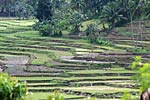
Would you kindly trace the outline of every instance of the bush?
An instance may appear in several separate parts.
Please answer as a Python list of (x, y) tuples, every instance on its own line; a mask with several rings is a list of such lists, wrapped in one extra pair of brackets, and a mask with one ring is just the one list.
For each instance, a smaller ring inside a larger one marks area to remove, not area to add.
[(134, 96), (130, 93), (128, 92), (124, 92), (124, 93), (120, 100), (138, 100), (138, 98)]
[(60, 26), (59, 28), (59, 24), (58, 26), (57, 24), (54, 20), (53, 22), (51, 21), (52, 22), (46, 21), (42, 21), (44, 22), (37, 22), (37, 23), (33, 25), (33, 29), (38, 30), (36, 31), (40, 31), (38, 32), (43, 36), (47, 36), (58, 37), (62, 37), (62, 34), (63, 36)]
[(14, 78), (9, 77), (9, 76), (8, 74), (0, 73), (0, 96), (1, 100), (25, 100), (25, 98), (27, 91), (26, 85), (23, 83), (18, 83), (18, 81)]
[(96, 100), (96, 98), (94, 97), (88, 97), (83, 100)]
[(136, 47), (134, 48), (128, 48), (127, 51), (135, 53), (150, 53), (150, 49), (145, 47)]
[(140, 56), (138, 56), (134, 58), (135, 60), (132, 64), (132, 69), (137, 72), (139, 72), (133, 77), (133, 81), (134, 79), (137, 83), (137, 85), (140, 85), (140, 90), (143, 91), (149, 88), (150, 88), (150, 79), (149, 81), (150, 77), (150, 63), (143, 63)]
[[(46, 100), (65, 100), (64, 96), (58, 91), (55, 91), (52, 95), (48, 96)], [(96, 100), (96, 98), (94, 97), (89, 97), (91, 96), (88, 97), (82, 100)]]
[(65, 100), (63, 95), (62, 94), (61, 95), (59, 91), (55, 91), (52, 95), (48, 96), (46, 100)]
[(39, 28), (39, 32), (40, 32), (42, 36), (49, 36), (52, 32), (52, 26), (49, 24), (42, 24), (44, 25), (40, 25)]
[[(150, 63), (144, 63), (142, 62), (142, 58), (140, 56), (136, 56), (134, 59), (134, 61), (131, 66), (132, 69), (136, 72), (138, 72), (132, 77), (132, 81), (133, 79), (135, 83), (136, 81), (136, 85), (139, 86), (140, 86), (140, 90), (139, 91), (141, 92), (148, 89), (149, 87), (150, 89)], [(138, 92), (136, 96), (134, 94), (134, 96), (128, 92), (127, 92), (125, 93), (124, 93), (121, 99), (122, 100), (140, 100), (136, 97), (138, 97), (137, 95), (139, 95)]]
[(86, 35), (88, 39), (91, 43), (96, 43), (97, 37), (99, 36), (98, 31), (98, 26), (95, 24), (90, 24), (89, 26), (88, 24), (86, 31)]
[(41, 22), (37, 22), (37, 23), (33, 25), (33, 29), (38, 30), (36, 31), (40, 31), (38, 32), (43, 36), (48, 36), (52, 34), (52, 26), (53, 28), (52, 24), (49, 23), (51, 22), (45, 21)]
[(94, 24), (90, 24), (89, 26), (88, 24), (86, 31), (86, 35), (90, 43), (95, 43), (101, 45), (111, 45), (113, 44), (109, 41), (101, 37), (100, 36), (99, 32), (98, 25)]
[(96, 44), (102, 45), (106, 45), (104, 46), (109, 45), (109, 46), (113, 44), (109, 41), (103, 38), (99, 37), (96, 39)]

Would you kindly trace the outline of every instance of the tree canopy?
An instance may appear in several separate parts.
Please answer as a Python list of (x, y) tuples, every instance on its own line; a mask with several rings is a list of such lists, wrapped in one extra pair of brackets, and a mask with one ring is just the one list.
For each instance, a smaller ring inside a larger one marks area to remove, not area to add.
[[(150, 10), (149, 12), (150, 6), (150, 1), (148, 0), (1, 0), (0, 13), (1, 16), (13, 16), (21, 18), (28, 18), (32, 16), (36, 18), (40, 21), (38, 22), (43, 22), (48, 21), (46, 22), (51, 22), (52, 26), (53, 31), (60, 33), (57, 31), (63, 31), (61, 30), (67, 29), (71, 30), (72, 33), (75, 33), (80, 32), (80, 28), (82, 27), (82, 22), (86, 20), (93, 19), (100, 19), (99, 22), (104, 25), (103, 26), (104, 30), (110, 30), (117, 26), (123, 25), (131, 21), (139, 19), (149, 19), (150, 17)], [(108, 27), (105, 26), (105, 24), (108, 24)], [(57, 30), (56, 28), (57, 25)]]

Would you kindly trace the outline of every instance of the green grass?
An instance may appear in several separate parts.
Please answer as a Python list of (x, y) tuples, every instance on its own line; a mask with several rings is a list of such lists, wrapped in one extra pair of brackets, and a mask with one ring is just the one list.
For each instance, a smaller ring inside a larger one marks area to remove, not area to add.
[[(102, 24), (100, 24), (98, 23), (101, 21), (98, 19), (93, 19), (95, 20), (91, 20), (83, 22), (82, 25), (84, 27), (81, 27), (81, 31), (85, 31), (86, 30), (88, 25), (91, 24), (99, 24), (98, 26), (98, 29), (102, 29)], [(107, 23), (106, 25), (105, 23), (106, 27), (108, 27)]]
[(91, 80), (91, 81), (96, 79), (97, 80), (101, 80), (102, 78), (102, 80), (106, 79), (110, 80), (108, 79), (112, 80), (110, 79), (117, 79), (115, 80), (119, 79), (117, 80), (122, 79), (130, 79), (130, 77), (126, 76), (105, 76), (101, 77), (101, 76), (94, 77), (90, 77), (86, 76), (88, 77), (66, 77), (68, 78), (64, 77), (17, 77), (18, 80), (54, 80), (52, 79), (57, 80), (62, 80), (66, 81), (64, 80), (69, 81), (74, 81), (85, 80), (83, 79), (87, 80)]
[(25, 26), (23, 27), (28, 26), (34, 25), (33, 24), (37, 21), (35, 20), (8, 20), (10, 21), (4, 20), (0, 20), (0, 25), (7, 25), (20, 26)]
[(87, 86), (85, 87), (73, 87), (69, 88), (71, 87), (64, 88), (62, 89), (74, 90), (75, 91), (79, 91), (91, 93), (99, 93), (106, 94), (104, 93), (108, 94), (111, 93), (115, 93), (125, 91), (130, 91), (128, 92), (133, 91), (139, 91), (136, 89), (122, 88), (116, 88), (108, 86), (91, 86), (93, 87), (89, 86), (90, 87)]
[(73, 82), (74, 83), (84, 83), (82, 84), (86, 83), (90, 84), (88, 83), (110, 83), (113, 84), (111, 83), (118, 84), (116, 83), (120, 84), (123, 83), (121, 84), (132, 83), (134, 82), (130, 80), (107, 80), (103, 81), (85, 81)]
[[(77, 54), (100, 53), (126, 53), (126, 48), (134, 48), (134, 46), (125, 43), (134, 42), (129, 40), (125, 40), (116, 44), (113, 45), (115, 46), (103, 46), (94, 44), (90, 44), (86, 39), (73, 39), (65, 37), (60, 38), (48, 37), (41, 37), (38, 31), (33, 31), (31, 26), (37, 21), (35, 20), (0, 20), (0, 59), (3, 58), (11, 57), (21, 55), (25, 55), (29, 57), (31, 57), (32, 61), (30, 61), (31, 64), (36, 65), (49, 66), (49, 68), (55, 68), (55, 65), (57, 69), (58, 68), (60, 67), (58, 66), (63, 64), (62, 68), (64, 73), (61, 74), (65, 76), (45, 77), (17, 77), (18, 80), (23, 81), (27, 80), (30, 91), (31, 90), (35, 89), (36, 90), (44, 89), (45, 90), (50, 89), (54, 89), (58, 88), (61, 89), (77, 91), (86, 92), (94, 94), (105, 94), (121, 92), (127, 91), (131, 92), (132, 91), (137, 92), (137, 89), (127, 88), (116, 86), (119, 85), (134, 84), (134, 82), (129, 81), (131, 77), (122, 75), (121, 77), (119, 74), (127, 73), (126, 74), (136, 73), (121, 66), (114, 66), (108, 70), (97, 70), (91, 67), (89, 66), (91, 65), (86, 65), (78, 63), (72, 64), (70, 65), (64, 62), (62, 63), (59, 58), (63, 56), (72, 56)], [(52, 93), (46, 92), (34, 92), (33, 95), (30, 95), (29, 98), (38, 99), (43, 99)], [(87, 26), (91, 23), (95, 23), (99, 21), (97, 20), (91, 20), (83, 22), (83, 26), (81, 29), (82, 31), (86, 30)], [(69, 100), (71, 100), (71, 98), (77, 98), (73, 100), (84, 100), (79, 98), (84, 98), (84, 96), (72, 95), (67, 95), (64, 93), (65, 98), (69, 98)], [(118, 28), (119, 31), (123, 32), (119, 34), (122, 34), (126, 36), (130, 36), (128, 32), (124, 32), (125, 28)], [(111, 73), (115, 74), (120, 73), (117, 75), (112, 75), (105, 76), (96, 75), (94, 78), (93, 74), (111, 74)], [(89, 84), (91, 83), (103, 83), (107, 85), (103, 85), (101, 84), (94, 86), (90, 86)], [(83, 68), (82, 65), (86, 69), (78, 70), (74, 70), (72, 66), (76, 67)], [(70, 86), (62, 86), (61, 84), (65, 83), (66, 82), (71, 82)], [(109, 99), (98, 98), (97, 100), (112, 100), (111, 98)], [(69, 32), (65, 30), (64, 29), (63, 34), (67, 35)], [(148, 44), (150, 44), (150, 42), (148, 41), (143, 41), (143, 43)], [(63, 51), (58, 49), (65, 49), (68, 48), (68, 51)], [(112, 58), (108, 58), (113, 60), (118, 58), (112, 56)], [(63, 69), (63, 66), (72, 70), (69, 70)], [(99, 29), (101, 29), (103, 25), (98, 25)], [(85, 75), (81, 77), (76, 76), (79, 75), (81, 74)], [(51, 48), (56, 48), (54, 47), (58, 48), (56, 50)], [(100, 54), (97, 59), (102, 56)], [(33, 87), (35, 86), (40, 86), (38, 87)], [(85, 67), (88, 67), (87, 70)], [(104, 65), (103, 68), (105, 68)], [(60, 84), (60, 86), (57, 85)], [(85, 85), (88, 84), (87, 86)], [(42, 86), (39, 85), (44, 85)], [(50, 85), (48, 86), (45, 85)]]
[[(6, 54), (15, 54), (16, 53), (16, 55), (20, 54), (20, 55), (29, 55), (33, 57), (36, 57), (36, 59), (32, 59), (31, 64), (35, 64), (35, 65), (42, 65), (52, 60), (49, 56), (49, 55), (46, 54), (34, 53), (33, 52), (23, 52), (23, 51), (19, 51), (19, 52), (15, 50), (7, 50), (7, 49), (5, 49), (3, 51), (1, 50), (0, 53), (2, 52), (2, 53), (5, 53), (6, 52)], [(2, 48), (1, 48), (2, 49)]]
[(31, 64), (40, 65), (44, 65), (45, 63), (50, 61), (51, 59), (48, 55), (44, 54), (36, 53), (32, 53), (32, 55), (33, 55), (37, 58), (32, 60), (34, 61), (31, 62)]
[(116, 44), (114, 45), (118, 47), (129, 48), (134, 48), (135, 46), (128, 45), (120, 44)]
[[(32, 29), (31, 26), (32, 25), (36, 22), (32, 20), (28, 21), (18, 21), (10, 20), (8, 21), (4, 20), (0, 20), (0, 26), (2, 27), (0, 27), (1, 32), (0, 33), (12, 33), (19, 32), (25, 30), (31, 30)], [(5, 26), (6, 27), (3, 27), (1, 26)]]
[(38, 90), (43, 89), (60, 89), (69, 90), (78, 91), (91, 93), (95, 94), (98, 93), (107, 94), (120, 92), (127, 91), (132, 92), (130, 91), (134, 92), (133, 91), (137, 92), (139, 90), (137, 89), (122, 88), (118, 88), (107, 86), (91, 86), (93, 87), (89, 86), (84, 86), (86, 87), (35, 87), (37, 88), (33, 87), (28, 88), (30, 89), (34, 89), (35, 90), (40, 89)]
[[(35, 93), (30, 93), (28, 96), (28, 98), (31, 98), (35, 100), (40, 99), (45, 99), (49, 96), (53, 94), (54, 93), (45, 93), (41, 92), (37, 92)], [(66, 99), (77, 98), (86, 98), (84, 96), (70, 95), (69, 95), (62, 93), (62, 94), (65, 98)], [(83, 100), (84, 99), (82, 99), (82, 100)]]
[(126, 32), (120, 32), (119, 34), (126, 36), (129, 36), (136, 35), (136, 33)]
[(94, 74), (107, 73), (135, 73), (135, 72), (128, 70), (107, 70), (109, 71), (101, 70), (85, 70), (81, 71), (70, 72), (68, 73), (77, 74)]

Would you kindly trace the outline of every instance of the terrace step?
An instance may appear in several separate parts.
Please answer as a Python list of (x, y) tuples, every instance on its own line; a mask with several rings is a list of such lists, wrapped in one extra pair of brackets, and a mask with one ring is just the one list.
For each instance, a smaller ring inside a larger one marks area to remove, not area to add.
[(112, 64), (115, 64), (115, 62), (111, 62), (99, 61), (90, 61), (84, 60), (80, 60), (72, 59), (75, 57), (70, 56), (67, 56), (59, 58), (64, 62), (69, 63), (79, 63), (92, 64), (107, 64), (105, 65), (110, 64), (108, 65)]
[(63, 76), (61, 73), (33, 73), (23, 72), (21, 73), (15, 73), (17, 74), (13, 73), (15, 74), (10, 74), (11, 76), (20, 77), (41, 77), (41, 76), (45, 77), (49, 76), (52, 77), (56, 76), (54, 77)]
[[(130, 36), (126, 36), (121, 34), (117, 31), (113, 32), (106, 37), (106, 36), (103, 38), (110, 40), (110, 41), (119, 40), (136, 40), (136, 39), (140, 40), (140, 34), (134, 34), (134, 37)], [(149, 41), (150, 38), (148, 34), (144, 34), (148, 32), (143, 32), (142, 35), (142, 40)], [(137, 31), (136, 33), (138, 33), (137, 29), (137, 27), (135, 27), (134, 31)], [(126, 31), (125, 29), (125, 32), (129, 31), (128, 27)], [(150, 28), (146, 28), (148, 31)], [(123, 28), (126, 29), (126, 28), (127, 27)], [(148, 37), (145, 36), (148, 35)]]
[(53, 42), (58, 43), (56, 42), (61, 43), (69, 43), (67, 42), (73, 43), (75, 41), (67, 40), (56, 39), (52, 39), (38, 38), (34, 38), (23, 36), (18, 36), (20, 35), (14, 37), (16, 37), (22, 39), (32, 40), (36, 41), (40, 41), (49, 42)]
[(132, 46), (136, 45), (137, 46), (149, 47), (150, 43), (150, 42), (140, 41), (133, 40), (135, 41), (128, 40), (130, 41), (124, 40), (126, 41), (122, 40), (114, 40), (113, 43), (120, 44), (124, 44)]
[(117, 76), (108, 78), (101, 78), (99, 75), (99, 78), (92, 78), (92, 77), (89, 79), (85, 77), (85, 79), (82, 79), (82, 76), (81, 79), (75, 79), (77, 80), (71, 79), (67, 82), (73, 82), (86, 81), (107, 81), (108, 79), (108, 81), (112, 80), (110, 81), (115, 80), (129, 80), (131, 78), (129, 77), (122, 77), (118, 76), (117, 78)]
[(72, 50), (70, 48), (66, 48), (56, 47), (51, 46), (51, 47), (42, 46), (38, 46), (30, 45), (26, 46), (20, 45), (20, 47), (31, 48), (43, 49), (50, 50), (54, 50), (67, 51)]
[(91, 74), (93, 73), (89, 74), (77, 74), (69, 73), (69, 76), (80, 77), (87, 77), (85, 76), (89, 77), (102, 76), (132, 76), (136, 74), (134, 73), (101, 73)]
[(132, 53), (126, 52), (128, 53), (99, 53), (99, 56), (135, 56), (133, 57), (138, 56), (146, 57), (146, 58), (150, 57), (150, 54), (148, 53)]
[(108, 56), (110, 55), (107, 56), (103, 55), (98, 55), (98, 56), (93, 58), (93, 57), (79, 56), (74, 57), (73, 59), (78, 60), (82, 60), (93, 61), (91, 60), (95, 61), (99, 61), (112, 62), (119, 62), (123, 61), (127, 59), (129, 60), (130, 58), (131, 62), (133, 60), (133, 56), (127, 56), (129, 55), (125, 56), (120, 56), (116, 55), (110, 56), (112, 55)]
[(63, 63), (63, 62), (59, 60), (55, 60), (55, 63), (54, 61), (52, 66), (48, 66), (48, 68), (53, 68), (57, 70), (62, 70), (60, 71), (66, 72), (74, 70), (84, 70), (90, 67), (88, 66), (90, 65), (84, 64), (79, 64), (75, 63), (77, 64), (73, 63), (75, 64), (71, 63)]
[(43, 66), (37, 65), (27, 65), (26, 64), (27, 68), (23, 70), (26, 72), (29, 72), (32, 73), (30, 72), (35, 73), (63, 73), (64, 71), (63, 70), (50, 67)]
[(26, 81), (28, 83), (49, 83), (53, 82), (53, 79), (49, 80), (51, 79), (47, 80), (34, 80), (30, 79), (32, 80), (19, 80), (19, 82), (23, 82)]
[[(52, 92), (58, 90), (59, 90), (67, 94), (79, 95), (86, 96), (93, 96), (99, 98), (108, 98), (106, 99), (115, 98), (120, 98), (122, 96), (123, 92), (119, 92), (109, 93), (98, 93), (94, 94), (92, 93), (79, 91), (66, 89), (61, 89), (57, 88), (55, 89), (29, 89), (30, 92)], [(134, 94), (138, 92), (132, 92)]]
[(25, 78), (23, 79), (17, 79), (20, 81), (26, 81), (28, 83), (50, 83), (55, 81), (62, 82), (68, 82), (68, 83), (72, 82), (87, 81), (111, 81), (116, 80), (114, 81), (119, 80), (130, 80), (130, 77), (125, 76), (123, 77), (117, 76), (113, 77), (115, 76), (111, 77), (108, 77), (104, 76), (104, 78), (100, 77), (94, 78), (96, 77), (79, 77), (81, 78), (77, 77), (73, 77), (75, 78), (71, 77), (72, 78), (74, 79), (69, 79), (70, 77), (66, 78), (68, 77), (63, 78), (65, 77), (59, 77), (59, 79), (54, 77), (51, 78), (50, 76), (50, 79), (49, 79), (42, 77), (38, 77), (38, 79), (32, 79), (23, 77)]
[[(16, 37), (21, 38), (23, 38), (25, 40), (29, 40), (37, 42), (43, 41), (44, 42), (49, 42), (52, 43), (50, 44), (54, 46), (58, 45), (56, 46), (61, 46), (70, 47), (81, 48), (81, 47), (85, 49), (91, 49), (92, 48), (91, 45), (85, 44), (75, 44), (74, 41), (66, 40), (55, 40), (57, 39), (54, 40), (50, 39), (52, 40), (48, 39), (36, 38), (31, 39), (33, 38), (27, 37), (16, 36)], [(55, 44), (57, 45), (53, 45), (54, 44)], [(93, 47), (96, 48), (98, 47)]]
[[(65, 100), (84, 100), (85, 97), (75, 97), (73, 98), (65, 98)], [(46, 100), (44, 99), (37, 99), (40, 100)]]
[[(74, 35), (64, 35), (65, 38), (77, 39), (81, 39), (86, 38), (84, 36)], [(86, 34), (83, 32), (81, 33), (80, 34), (84, 33), (82, 34)]]
[[(135, 85), (135, 83), (130, 83), (130, 79), (128, 82), (124, 82), (120, 83), (122, 82), (116, 82), (115, 80), (113, 81), (99, 81), (89, 82), (83, 81), (85, 82), (73, 82), (69, 84), (73, 84), (73, 86), (92, 86), (90, 87), (95, 86), (107, 86), (121, 88), (137, 88)], [(127, 80), (126, 79), (126, 81), (127, 81)], [(123, 84), (122, 85), (122, 83), (123, 83)]]
[(68, 86), (68, 83), (62, 82), (64, 83), (37, 83), (31, 84), (33, 83), (27, 83), (27, 85), (29, 88), (32, 87), (52, 87), (63, 86), (61, 87), (66, 86)]
[(51, 66), (51, 68), (55, 68), (60, 69), (64, 71), (68, 71), (77, 70), (82, 70), (89, 69), (89, 67), (70, 67), (72, 66), (68, 67), (70, 66), (66, 67), (65, 66), (63, 67), (64, 66), (55, 65), (53, 66)]

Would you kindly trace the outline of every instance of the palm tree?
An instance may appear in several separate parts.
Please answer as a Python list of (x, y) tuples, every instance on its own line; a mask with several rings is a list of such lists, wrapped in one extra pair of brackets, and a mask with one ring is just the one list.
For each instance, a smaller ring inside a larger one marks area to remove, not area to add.
[(104, 23), (108, 23), (109, 25), (109, 30), (113, 29), (118, 23), (119, 25), (122, 20), (126, 20), (127, 18), (122, 14), (124, 13), (122, 13), (124, 9), (121, 7), (120, 8), (120, 3), (112, 2), (109, 3), (103, 7), (102, 13), (101, 16), (101, 22)]

